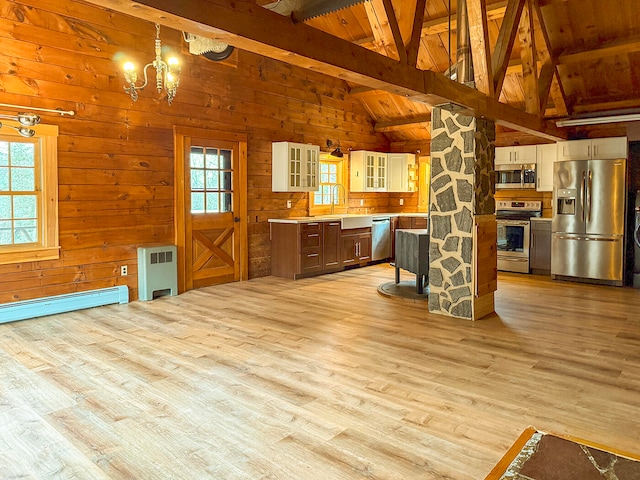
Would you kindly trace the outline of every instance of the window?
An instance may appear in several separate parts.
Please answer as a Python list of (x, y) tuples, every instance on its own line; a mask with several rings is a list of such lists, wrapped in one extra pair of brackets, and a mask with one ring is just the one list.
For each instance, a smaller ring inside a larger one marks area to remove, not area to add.
[(192, 146), (190, 154), (191, 202), (191, 213), (214, 213), (233, 212), (232, 198), (233, 194), (232, 171), (232, 151), (210, 147)]
[(36, 135), (31, 138), (25, 138), (10, 129), (0, 129), (0, 264), (14, 263), (59, 258), (57, 210), (58, 206), (57, 161), (57, 127), (48, 125), (39, 125), (34, 128)]
[(333, 202), (333, 209), (335, 213), (345, 211), (347, 203), (346, 187), (344, 180), (347, 175), (345, 168), (347, 164), (347, 157), (338, 158), (321, 152), (320, 159), (320, 183), (318, 191), (310, 193), (310, 214), (314, 215), (326, 213), (330, 213)]
[(338, 165), (334, 162), (320, 161), (320, 191), (314, 195), (314, 201), (315, 205), (329, 205), (333, 202), (335, 205), (340, 203), (339, 194), (335, 196), (335, 185), (339, 184), (337, 175)]

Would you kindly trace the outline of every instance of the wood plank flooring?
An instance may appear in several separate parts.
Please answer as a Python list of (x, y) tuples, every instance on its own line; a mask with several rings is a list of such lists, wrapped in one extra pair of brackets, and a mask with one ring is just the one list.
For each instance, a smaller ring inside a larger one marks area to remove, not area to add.
[(428, 314), (425, 302), (404, 301), (379, 295), (375, 287), (394, 278), (391, 266), (379, 265), (294, 282), (271, 277), (191, 291), (186, 294), (0, 325), (0, 479), (434, 479), (481, 480), (526, 427), (582, 438), (640, 455), (640, 290), (554, 282), (543, 277), (500, 273), (495, 315), (476, 323)]

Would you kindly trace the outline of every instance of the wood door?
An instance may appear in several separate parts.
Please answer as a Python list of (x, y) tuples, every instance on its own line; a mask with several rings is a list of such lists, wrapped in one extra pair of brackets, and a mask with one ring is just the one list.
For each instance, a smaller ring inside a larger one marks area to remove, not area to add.
[(343, 235), (340, 237), (341, 247), (341, 259), (343, 266), (348, 266), (356, 263), (356, 243), (358, 238), (357, 235)]
[(357, 250), (358, 256), (358, 260), (365, 263), (371, 260), (372, 248), (372, 236), (370, 232), (365, 234), (361, 234), (358, 239), (358, 245)]
[(248, 271), (246, 200), (246, 135), (230, 132), (221, 132), (181, 127), (176, 127), (174, 132), (175, 144), (176, 182), (175, 223), (178, 252), (178, 268), (179, 292), (211, 285), (247, 279)]

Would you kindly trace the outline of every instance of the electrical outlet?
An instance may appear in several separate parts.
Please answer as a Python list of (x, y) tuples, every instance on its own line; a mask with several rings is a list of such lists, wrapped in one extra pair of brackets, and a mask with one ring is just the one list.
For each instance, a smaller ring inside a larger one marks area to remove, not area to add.
[(127, 276), (128, 274), (128, 266), (126, 265), (124, 265), (120, 267), (120, 272), (121, 276)]
[(364, 199), (361, 199), (360, 202), (360, 206), (364, 206)]
[(404, 205), (404, 199), (401, 198), (399, 201), (399, 205), (402, 206)]
[(292, 202), (291, 200), (287, 200), (286, 205), (286, 206), (288, 209), (292, 208)]

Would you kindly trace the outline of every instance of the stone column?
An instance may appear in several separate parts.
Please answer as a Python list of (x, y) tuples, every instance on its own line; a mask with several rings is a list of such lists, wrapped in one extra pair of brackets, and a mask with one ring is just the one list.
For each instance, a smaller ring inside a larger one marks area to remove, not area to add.
[[(493, 294), (497, 281), (497, 268), (495, 228), (495, 186), (494, 169), (495, 143), (495, 124), (489, 121), (455, 113), (437, 106), (432, 112), (431, 133), (431, 160), (429, 304), (429, 312), (469, 319), (476, 319), (493, 311)], [(481, 286), (478, 282), (478, 274), (482, 272)]]

